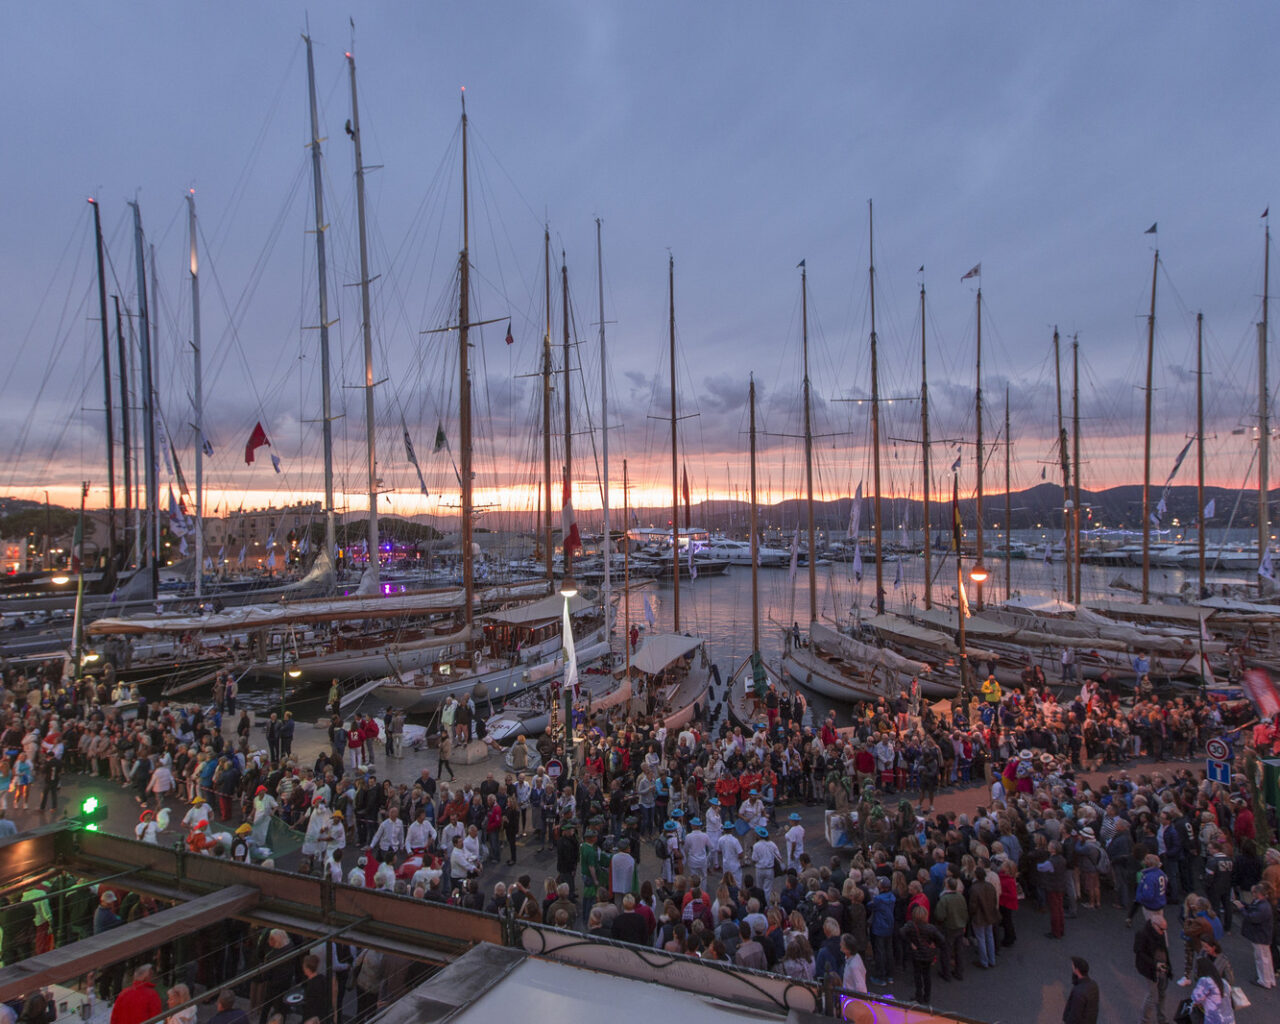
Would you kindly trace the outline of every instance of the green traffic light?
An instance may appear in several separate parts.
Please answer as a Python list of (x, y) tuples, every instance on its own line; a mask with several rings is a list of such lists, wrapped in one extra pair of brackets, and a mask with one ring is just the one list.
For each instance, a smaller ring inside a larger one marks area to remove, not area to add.
[(96, 810), (99, 804), (98, 799), (94, 796), (90, 796), (82, 803), (82, 813), (91, 814)]

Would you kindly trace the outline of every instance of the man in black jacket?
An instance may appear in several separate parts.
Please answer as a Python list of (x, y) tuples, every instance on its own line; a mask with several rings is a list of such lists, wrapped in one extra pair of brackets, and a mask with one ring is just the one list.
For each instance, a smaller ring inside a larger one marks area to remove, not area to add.
[(1069, 993), (1063, 1015), (1063, 1024), (1097, 1024), (1099, 1009), (1099, 989), (1097, 983), (1089, 977), (1089, 964), (1084, 958), (1072, 956), (1071, 960), (1072, 968), (1072, 987)]
[(1152, 916), (1134, 937), (1135, 967), (1148, 983), (1148, 991), (1143, 1006), (1141, 1024), (1168, 1024), (1164, 1004), (1169, 978), (1170, 957), (1166, 934), (1167, 924), (1163, 916)]

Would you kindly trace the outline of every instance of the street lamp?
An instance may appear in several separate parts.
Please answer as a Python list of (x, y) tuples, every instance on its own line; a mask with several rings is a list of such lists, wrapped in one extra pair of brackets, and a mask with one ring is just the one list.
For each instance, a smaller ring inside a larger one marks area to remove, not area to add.
[(989, 577), (989, 571), (981, 562), (977, 562), (970, 571), (970, 579), (976, 584), (981, 585), (987, 581)]
[(63, 586), (70, 582), (70, 577), (65, 575), (58, 575), (51, 578), (51, 583), (58, 586)]

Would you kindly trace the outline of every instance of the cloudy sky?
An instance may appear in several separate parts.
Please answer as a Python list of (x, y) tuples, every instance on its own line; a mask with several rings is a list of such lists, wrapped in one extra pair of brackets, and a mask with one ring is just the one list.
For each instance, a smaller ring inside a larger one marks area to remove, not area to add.
[[(801, 311), (799, 261), (806, 260), (820, 490), (834, 496), (870, 478), (867, 403), (869, 380), (868, 200), (874, 200), (877, 327), (885, 414), (886, 491), (919, 493), (919, 285), (925, 284), (936, 469), (962, 455), (962, 488), (973, 486), (975, 287), (962, 274), (981, 262), (986, 439), (1001, 439), (1008, 388), (1017, 486), (1054, 478), (1054, 330), (1079, 341), (1086, 486), (1139, 480), (1146, 321), (1154, 243), (1159, 244), (1154, 477), (1162, 481), (1194, 423), (1194, 313), (1204, 311), (1211, 482), (1239, 486), (1251, 469), (1264, 222), (1278, 163), (1274, 3), (987, 4), (500, 2), (314, 3), (64, 3), (4, 8), (7, 228), (2, 237), (4, 493), (73, 498), (75, 480), (91, 480), (93, 502), (105, 503), (102, 389), (89, 195), (101, 201), (113, 293), (135, 306), (130, 200), (137, 199), (156, 260), (161, 414), (191, 478), (190, 302), (185, 196), (194, 187), (199, 212), (210, 505), (250, 506), (314, 496), (320, 488), (316, 281), (303, 30), (313, 36), (323, 145), (330, 276), (339, 503), (360, 508), (364, 466), (360, 323), (346, 50), (355, 42), (369, 200), (380, 467), (388, 510), (448, 512), (458, 499), (448, 453), (431, 453), (438, 423), (454, 441), (457, 361), (451, 334), (421, 334), (456, 319), (456, 256), (461, 245), (459, 91), (465, 85), (470, 128), (474, 316), (500, 320), (474, 336), (480, 500), (525, 507), (540, 459), (537, 371), (545, 319), (542, 226), (568, 265), (574, 341), (575, 478), (596, 478), (599, 414), (595, 218), (602, 219), (613, 487), (626, 454), (638, 502), (669, 488), (667, 406), (667, 257), (674, 256), (682, 451), (696, 498), (744, 491), (747, 374), (758, 380), (766, 499), (790, 495), (800, 484)], [(243, 443), (261, 419), (284, 469), (243, 465)], [(423, 500), (404, 453), (403, 428), (412, 435), (432, 497)], [(557, 276), (552, 304), (558, 365), (561, 309)]]

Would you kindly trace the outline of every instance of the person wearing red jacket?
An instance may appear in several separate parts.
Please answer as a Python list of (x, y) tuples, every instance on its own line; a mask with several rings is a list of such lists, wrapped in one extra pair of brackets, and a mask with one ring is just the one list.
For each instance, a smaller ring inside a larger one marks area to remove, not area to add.
[(153, 968), (151, 964), (143, 964), (134, 969), (131, 985), (121, 991), (113, 1003), (110, 1018), (110, 1024), (138, 1024), (162, 1012), (162, 1004), (153, 982)]
[(347, 745), (352, 769), (358, 770), (363, 755), (365, 723), (362, 716), (358, 715), (348, 731)]

